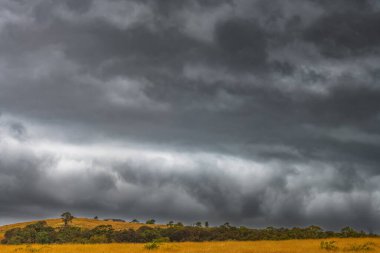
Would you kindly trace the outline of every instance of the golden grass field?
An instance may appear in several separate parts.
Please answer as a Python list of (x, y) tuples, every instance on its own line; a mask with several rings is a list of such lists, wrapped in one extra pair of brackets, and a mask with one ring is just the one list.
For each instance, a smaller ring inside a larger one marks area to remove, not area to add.
[[(98, 220), (86, 218), (73, 218), (71, 225), (83, 228), (91, 229), (97, 226), (102, 225), (112, 225), (113, 229), (118, 230), (131, 229), (137, 229), (142, 226), (148, 226), (157, 227), (155, 226), (167, 227), (164, 225), (148, 225), (141, 223), (118, 222)], [(3, 238), (5, 231), (15, 228), (22, 228), (30, 224), (36, 223), (38, 221), (32, 221), (28, 222), (16, 223), (15, 224), (0, 226), (0, 240)], [(45, 220), (49, 226), (56, 228), (64, 225), (63, 220), (59, 218), (57, 219), (47, 219)]]
[[(322, 240), (318, 239), (316, 240), (296, 240), (274, 241), (265, 241), (243, 242), (230, 241), (226, 242), (208, 242), (196, 243), (192, 242), (178, 243), (166, 243), (161, 245), (159, 249), (153, 250), (148, 250), (144, 248), (144, 244), (135, 244), (131, 243), (119, 244), (83, 244), (41, 245), (0, 245), (0, 253), (7, 253), (15, 252), (22, 253), (28, 253), (32, 252), (39, 253), (141, 253), (145, 252), (160, 253), (175, 253), (173, 252), (184, 253), (315, 253), (330, 252), (325, 250), (320, 249), (320, 243)], [(370, 242), (374, 243), (374, 249), (366, 252), (380, 252), (380, 238), (357, 238), (353, 239), (326, 239), (329, 241), (334, 240), (339, 248), (336, 252), (353, 252), (348, 250), (351, 246)]]

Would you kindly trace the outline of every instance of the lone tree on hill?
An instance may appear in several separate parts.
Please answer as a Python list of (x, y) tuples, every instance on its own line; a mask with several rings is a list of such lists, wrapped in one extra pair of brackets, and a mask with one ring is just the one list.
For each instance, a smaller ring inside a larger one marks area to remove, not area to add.
[(149, 219), (151, 220), (147, 220), (146, 223), (147, 224), (155, 224), (156, 221), (153, 219)]
[(62, 220), (63, 218), (64, 226), (68, 226), (68, 225), (74, 218), (70, 212), (63, 212), (65, 213), (61, 214)]

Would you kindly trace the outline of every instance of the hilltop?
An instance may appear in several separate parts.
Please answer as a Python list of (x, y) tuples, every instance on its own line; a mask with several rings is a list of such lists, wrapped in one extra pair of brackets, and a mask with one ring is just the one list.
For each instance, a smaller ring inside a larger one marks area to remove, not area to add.
[[(111, 225), (115, 230), (136, 229), (140, 228), (141, 226), (158, 227), (166, 227), (166, 225), (152, 224), (136, 223), (124, 222), (120, 221), (102, 220), (86, 218), (74, 218), (70, 225), (82, 228), (88, 229), (92, 229), (98, 226), (103, 225)], [(30, 224), (35, 223), (39, 221), (46, 221), (48, 226), (56, 228), (63, 226), (65, 224), (61, 218), (57, 218), (55, 219), (37, 220), (31, 221), (12, 224), (0, 226), (0, 240), (2, 239), (6, 231), (15, 228), (23, 228)]]

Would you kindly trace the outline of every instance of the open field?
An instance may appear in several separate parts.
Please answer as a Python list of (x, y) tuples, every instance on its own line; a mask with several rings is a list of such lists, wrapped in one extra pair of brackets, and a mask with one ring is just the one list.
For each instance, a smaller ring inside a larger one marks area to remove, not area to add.
[[(126, 253), (130, 252), (132, 253), (147, 252), (162, 253), (166, 252), (171, 253), (175, 252), (182, 253), (217, 253), (221, 252), (226, 253), (315, 253), (330, 252), (325, 250), (320, 249), (321, 238), (315, 240), (297, 240), (275, 241), (265, 241), (243, 242), (230, 241), (226, 242), (210, 242), (196, 243), (192, 242), (178, 243), (166, 243), (161, 245), (159, 249), (153, 250), (148, 250), (144, 248), (144, 244), (135, 244), (131, 243), (123, 244), (83, 244), (41, 245), (0, 245), (0, 253), (9, 253), (13, 252), (24, 253), (36, 252), (43, 253)], [(358, 245), (362, 245), (368, 242), (373, 242), (372, 250), (366, 252), (380, 252), (380, 238), (355, 238), (351, 239), (328, 239), (324, 241), (330, 241), (335, 240), (339, 250), (332, 252), (364, 252), (366, 251), (353, 250), (353, 246)]]
[[(73, 218), (71, 225), (74, 226), (89, 229), (95, 228), (96, 226), (103, 225), (112, 225), (113, 229), (118, 230), (131, 229), (137, 229), (142, 226), (146, 226), (157, 227), (157, 226), (166, 227), (165, 225), (149, 225), (141, 223), (118, 222), (112, 221), (108, 221), (100, 220), (85, 218)], [(36, 223), (38, 221), (28, 221), (30, 222), (15, 223), (15, 224), (0, 226), (0, 240), (3, 238), (5, 231), (15, 228), (22, 228), (30, 224)], [(47, 225), (56, 228), (64, 225), (63, 221), (60, 217), (56, 219), (46, 219)]]

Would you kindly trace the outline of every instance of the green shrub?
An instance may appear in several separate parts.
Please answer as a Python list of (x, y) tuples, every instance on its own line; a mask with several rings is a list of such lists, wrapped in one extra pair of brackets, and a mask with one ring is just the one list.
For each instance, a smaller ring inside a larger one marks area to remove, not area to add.
[(151, 242), (145, 244), (144, 247), (145, 249), (150, 250), (158, 249), (162, 243), (169, 242), (170, 242), (170, 238), (166, 237), (161, 237), (156, 239), (155, 239)]
[(154, 250), (159, 248), (160, 246), (158, 242), (154, 241), (152, 242), (146, 243), (144, 246), (145, 249), (150, 250)]
[(320, 244), (320, 248), (328, 251), (334, 251), (338, 249), (339, 248), (335, 245), (335, 241), (322, 241)]

